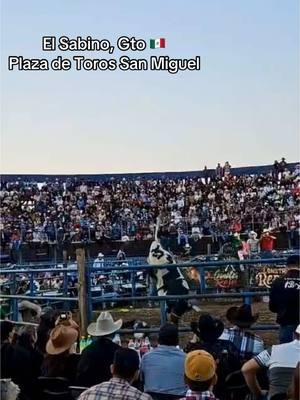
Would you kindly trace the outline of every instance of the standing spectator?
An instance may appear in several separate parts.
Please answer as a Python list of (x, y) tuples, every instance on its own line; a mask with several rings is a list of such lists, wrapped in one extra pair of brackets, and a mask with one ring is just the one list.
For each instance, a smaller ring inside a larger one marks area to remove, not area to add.
[(280, 326), (279, 331), (279, 337), (280, 343), (291, 342), (293, 335), (293, 333), (300, 322), (299, 314), (300, 288), (300, 259), (299, 255), (292, 255), (287, 260), (287, 271), (285, 275), (278, 278), (273, 282), (270, 291), (270, 298), (269, 307), (270, 311), (277, 313), (277, 322)]
[(14, 262), (17, 263), (19, 262), (20, 253), (21, 249), (21, 244), (22, 242), (21, 235), (18, 229), (14, 229), (12, 235), (10, 239), (11, 241), (10, 248), (11, 246), (11, 257)]
[(80, 395), (79, 400), (147, 400), (151, 400), (151, 397), (147, 394), (141, 392), (130, 384), (138, 379), (139, 371), (139, 357), (137, 351), (130, 349), (120, 348), (115, 353), (113, 363), (111, 367), (112, 378), (107, 382), (96, 385), (85, 391)]
[(274, 178), (278, 179), (279, 169), (279, 164), (277, 160), (275, 160), (273, 166), (273, 174)]
[(209, 173), (206, 165), (203, 170), (203, 175), (204, 183), (206, 184), (210, 183), (209, 182), (210, 177), (209, 179)]
[(242, 372), (249, 388), (254, 395), (258, 397), (264, 394), (259, 384), (256, 376), (259, 371), (264, 368), (269, 370), (269, 389), (268, 398), (273, 398), (272, 396), (278, 395), (283, 393), (287, 393), (289, 387), (292, 382), (294, 372), (297, 365), (300, 361), (300, 324), (294, 333), (295, 338), (292, 342), (272, 346), (271, 350), (265, 350), (255, 357), (244, 364), (242, 368)]
[(186, 388), (183, 377), (185, 354), (179, 349), (177, 347), (179, 339), (177, 326), (168, 322), (160, 328), (159, 337), (159, 346), (152, 351), (144, 355), (141, 364), (141, 378), (144, 384), (144, 391), (150, 394), (154, 400), (172, 399), (176, 399), (184, 394), (186, 390)]
[(250, 231), (249, 235), (249, 239), (247, 241), (248, 248), (249, 252), (250, 258), (252, 258), (256, 256), (260, 253), (260, 242), (258, 238), (257, 240), (257, 233), (253, 231)]
[(213, 388), (217, 381), (216, 368), (216, 363), (212, 355), (207, 352), (203, 350), (196, 350), (189, 353), (186, 358), (184, 372), (185, 381), (189, 389), (188, 390), (185, 397), (180, 400), (217, 400), (213, 392)]
[(216, 167), (215, 173), (216, 179), (222, 179), (223, 175), (223, 169), (220, 164), (219, 162)]
[(225, 329), (220, 339), (224, 340), (228, 340), (232, 342), (238, 350), (240, 359), (243, 360), (248, 360), (259, 353), (264, 350), (264, 344), (262, 339), (258, 336), (246, 330), (257, 321), (259, 314), (252, 314), (251, 306), (246, 304), (239, 307), (235, 306), (231, 307), (227, 310), (226, 317), (231, 324), (235, 325), (231, 328)]
[(226, 161), (224, 166), (223, 169), (224, 173), (224, 177), (227, 178), (231, 175), (231, 166), (228, 161)]
[(78, 384), (88, 387), (109, 380), (111, 377), (110, 367), (113, 362), (115, 352), (121, 347), (112, 341), (115, 332), (119, 330), (123, 324), (121, 319), (114, 322), (110, 312), (101, 312), (96, 322), (97, 323), (91, 323), (88, 327), (88, 334), (93, 337), (97, 337), (97, 340), (93, 341), (88, 347), (86, 347), (82, 353), (80, 362), (79, 362), (77, 374), (78, 378)]
[(274, 242), (276, 239), (276, 237), (271, 235), (270, 233), (270, 229), (264, 229), (262, 234), (260, 238), (260, 247), (263, 254), (262, 255), (263, 258), (271, 258), (274, 247)]
[(284, 157), (282, 157), (281, 161), (279, 163), (279, 172), (282, 174), (285, 170), (287, 166), (287, 163)]
[(80, 356), (75, 353), (75, 348), (78, 337), (78, 331), (75, 327), (59, 324), (51, 331), (49, 339), (46, 346), (46, 350), (47, 354), (42, 365), (42, 375), (48, 377), (63, 377), (67, 379), (71, 385), (76, 383), (76, 374), (78, 361)]

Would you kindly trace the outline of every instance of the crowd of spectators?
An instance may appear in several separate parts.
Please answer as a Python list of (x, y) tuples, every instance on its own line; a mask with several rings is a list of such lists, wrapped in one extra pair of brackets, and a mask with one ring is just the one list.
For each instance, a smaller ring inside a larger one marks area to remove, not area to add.
[[(259, 318), (259, 313), (254, 314), (250, 304), (230, 307), (226, 312), (227, 328), (222, 320), (207, 313), (202, 313), (197, 321), (190, 323), (193, 334), (187, 342), (180, 341), (178, 326), (169, 322), (161, 326), (157, 337), (145, 337), (145, 334), (135, 333), (134, 340), (122, 336), (120, 329), (125, 325), (121, 319), (115, 321), (109, 311), (102, 311), (96, 321), (88, 325), (87, 332), (90, 336), (87, 342), (80, 338), (80, 330), (71, 313), (48, 310), (41, 314), (38, 330), (30, 326), (23, 327), (16, 332), (13, 323), (7, 320), (1, 321), (1, 379), (11, 379), (20, 392), (19, 400), (61, 398), (68, 400), (72, 398), (71, 388), (76, 388), (79, 400), (217, 400), (245, 400), (250, 393), (258, 400), (297, 400), (299, 395), (300, 327), (299, 315), (300, 259), (298, 255), (289, 256), (287, 272), (273, 283), (270, 293), (269, 311), (277, 313), (277, 321), (280, 326), (279, 343), (267, 348), (262, 337), (250, 330)], [(51, 391), (54, 397), (48, 397)]]
[(299, 229), (300, 169), (299, 164), (292, 170), (287, 168), (286, 160), (282, 159), (280, 163), (275, 162), (272, 170), (268, 173), (257, 175), (246, 175), (236, 176), (231, 173), (231, 165), (227, 162), (222, 168), (219, 163), (213, 174), (205, 168), (200, 177), (173, 179), (141, 179), (129, 180), (125, 179), (93, 182), (73, 179), (59, 180), (42, 184), (27, 182), (2, 182), (0, 194), (2, 219), (1, 224), (1, 244), (2, 248), (8, 245), (18, 248), (23, 242), (44, 242), (57, 243), (62, 246), (74, 241), (133, 240), (152, 239), (154, 232), (157, 216), (161, 214), (164, 224), (164, 234), (179, 238), (183, 235), (188, 235), (197, 239), (203, 235), (211, 235), (216, 238), (225, 236), (230, 232), (246, 232), (255, 231), (259, 233), (265, 228), (289, 230), (292, 234)]

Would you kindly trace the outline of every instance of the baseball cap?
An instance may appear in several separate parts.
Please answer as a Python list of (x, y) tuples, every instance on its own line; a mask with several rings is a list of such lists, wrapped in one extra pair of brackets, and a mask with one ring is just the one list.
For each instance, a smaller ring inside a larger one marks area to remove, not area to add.
[(186, 377), (192, 381), (204, 382), (212, 379), (216, 372), (216, 364), (213, 356), (209, 353), (203, 350), (196, 350), (187, 354), (185, 362), (185, 373)]
[(299, 324), (296, 329), (295, 332), (296, 333), (300, 335), (300, 324)]

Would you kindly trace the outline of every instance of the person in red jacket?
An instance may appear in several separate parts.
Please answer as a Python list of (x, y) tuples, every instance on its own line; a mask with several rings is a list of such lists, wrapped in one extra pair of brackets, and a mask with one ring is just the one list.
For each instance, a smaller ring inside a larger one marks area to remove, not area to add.
[(272, 252), (274, 248), (274, 242), (276, 239), (276, 237), (271, 235), (269, 229), (264, 229), (262, 234), (260, 238), (260, 246), (263, 258), (267, 258), (272, 257)]

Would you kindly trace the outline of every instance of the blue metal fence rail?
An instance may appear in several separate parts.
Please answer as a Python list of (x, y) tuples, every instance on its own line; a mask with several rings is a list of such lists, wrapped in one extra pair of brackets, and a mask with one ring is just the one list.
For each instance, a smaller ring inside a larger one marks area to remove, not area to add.
[[(93, 262), (86, 261), (87, 287), (88, 304), (87, 309), (88, 320), (92, 320), (93, 305), (110, 301), (114, 303), (127, 302), (155, 301), (160, 303), (161, 307), (161, 322), (165, 321), (165, 302), (168, 300), (177, 300), (179, 296), (137, 296), (135, 288), (137, 271), (148, 271), (154, 267), (147, 264), (133, 262), (133, 260), (127, 260), (128, 265), (118, 265), (111, 263), (104, 263), (103, 267), (93, 268)], [(40, 268), (40, 263), (36, 269), (33, 265), (29, 266), (23, 264), (16, 267), (19, 269), (4, 269), (0, 270), (0, 275), (11, 275), (11, 281), (5, 284), (11, 286), (12, 293), (16, 293), (17, 283), (17, 274), (29, 275), (30, 291), (30, 295), (0, 294), (0, 298), (12, 300), (10, 313), (13, 315), (13, 319), (17, 320), (18, 314), (18, 307), (17, 300), (36, 300), (52, 302), (63, 302), (65, 309), (70, 304), (78, 303), (78, 298), (68, 297), (68, 273), (78, 273), (77, 268), (53, 268), (53, 264), (48, 263), (49, 268), (44, 268), (45, 264)], [(195, 261), (159, 266), (154, 268), (195, 267), (199, 270), (200, 279), (199, 286), (201, 294), (197, 293), (188, 295), (180, 296), (183, 299), (213, 299), (242, 298), (244, 302), (251, 303), (251, 299), (255, 296), (267, 296), (269, 291), (251, 291), (247, 287), (244, 292), (234, 293), (206, 293), (205, 280), (205, 273), (207, 269), (212, 270), (229, 265), (236, 266), (244, 265), (249, 267), (252, 265), (272, 265), (282, 267), (286, 262), (286, 258), (282, 257), (273, 259), (237, 260), (207, 261)], [(131, 276), (132, 292), (130, 297), (116, 297), (109, 299), (103, 295), (92, 297), (91, 292), (91, 274), (96, 272), (101, 272), (101, 274), (122, 273), (130, 272)], [(50, 272), (54, 274), (63, 273), (63, 281), (62, 296), (58, 296), (36, 295), (34, 288), (34, 275), (46, 273)]]

